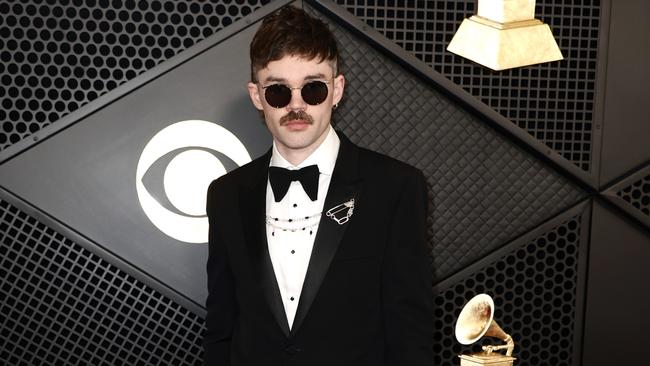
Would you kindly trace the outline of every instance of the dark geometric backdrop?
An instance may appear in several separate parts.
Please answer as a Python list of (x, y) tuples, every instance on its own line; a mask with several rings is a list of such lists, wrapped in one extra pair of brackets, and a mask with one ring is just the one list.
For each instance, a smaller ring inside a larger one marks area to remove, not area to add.
[(476, 65), (468, 60), (446, 51), (447, 46), (461, 21), (476, 13), (475, 0), (441, 1), (354, 1), (337, 1), (369, 25), (499, 113), (585, 171), (591, 171), (592, 131), (594, 111), (597, 52), (601, 7), (599, 1), (569, 1), (541, 0), (536, 3), (536, 16), (550, 26), (564, 56), (563, 61), (497, 72)]
[[(616, 121), (604, 117), (620, 108), (607, 100), (605, 91), (617, 86), (606, 82), (626, 72), (609, 52), (627, 38), (642, 50), (649, 40), (630, 30), (640, 23), (620, 21), (620, 13), (647, 14), (650, 9), (642, 1), (615, 5), (603, 0), (538, 0), (535, 15), (549, 24), (564, 56), (563, 61), (494, 73), (444, 50), (461, 21), (475, 12), (475, 1), (420, 1), (338, 0), (338, 6), (328, 1), (305, 1), (305, 9), (329, 22), (341, 44), (347, 82), (346, 95), (333, 120), (356, 143), (419, 166), (428, 178), (430, 203), (429, 234), (433, 260), (436, 335), (433, 344), (438, 365), (457, 365), (457, 354), (477, 347), (461, 347), (453, 337), (453, 327), (462, 305), (476, 293), (489, 292), (496, 301), (495, 319), (515, 338), (518, 365), (602, 365), (605, 340), (610, 359), (626, 360), (625, 349), (640, 347), (641, 331), (627, 329), (625, 319), (640, 319), (639, 329), (650, 326), (640, 307), (647, 295), (617, 293), (619, 332), (628, 332), (633, 343), (625, 348), (596, 323), (608, 318), (600, 290), (607, 287), (601, 279), (612, 269), (621, 284), (650, 274), (642, 263), (650, 253), (650, 174), (647, 119), (626, 120), (634, 132), (623, 136), (606, 129)], [(201, 357), (202, 314), (185, 308), (178, 301), (135, 275), (127, 262), (114, 262), (101, 249), (82, 246), (79, 234), (0, 187), (0, 365), (104, 364), (196, 365)], [(223, 32), (240, 18), (254, 13), (269, 1), (32, 1), (0, 1), (0, 165), (30, 147), (38, 130), (57, 132), (57, 122), (92, 101), (108, 104), (107, 93), (133, 81), (156, 65), (177, 62), (174, 56), (216, 33)], [(613, 146), (629, 145), (642, 160), (613, 159)], [(612, 244), (626, 259), (615, 263), (606, 256)], [(648, 48), (627, 65), (649, 63)], [(635, 167), (607, 175), (618, 165)], [(640, 83), (649, 81), (647, 71), (636, 76)], [(637, 266), (637, 272), (624, 272), (625, 265)], [(650, 100), (647, 90), (632, 94)], [(637, 250), (632, 255), (624, 250), (629, 245)]]

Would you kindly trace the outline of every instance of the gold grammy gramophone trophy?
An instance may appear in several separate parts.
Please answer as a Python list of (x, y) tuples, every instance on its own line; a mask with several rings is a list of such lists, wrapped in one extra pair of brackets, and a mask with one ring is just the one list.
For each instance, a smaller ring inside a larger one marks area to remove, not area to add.
[[(507, 344), (495, 346), (490, 345), (482, 347), (483, 352), (466, 355), (458, 355), (461, 360), (460, 366), (475, 366), (479, 365), (502, 366), (512, 366), (515, 359), (512, 355), (514, 347), (514, 342), (511, 336), (505, 333), (499, 325), (493, 320), (494, 310), (494, 301), (488, 294), (479, 294), (472, 298), (462, 309), (456, 324), (455, 331), (456, 338), (461, 344), (468, 345), (474, 343), (484, 336), (495, 337), (503, 340)], [(506, 349), (505, 355), (495, 351)]]

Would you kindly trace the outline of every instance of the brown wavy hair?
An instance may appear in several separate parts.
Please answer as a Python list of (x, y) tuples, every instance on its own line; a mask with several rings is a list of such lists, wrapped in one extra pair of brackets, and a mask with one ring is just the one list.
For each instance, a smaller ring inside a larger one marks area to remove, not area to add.
[(285, 6), (265, 18), (256, 33), (250, 45), (251, 75), (251, 81), (257, 82), (257, 72), (267, 66), (270, 62), (279, 60), (286, 56), (297, 56), (310, 60), (316, 59), (320, 62), (329, 61), (336, 76), (339, 65), (339, 54), (336, 39), (325, 23), (319, 19), (311, 16), (302, 9), (291, 6)]

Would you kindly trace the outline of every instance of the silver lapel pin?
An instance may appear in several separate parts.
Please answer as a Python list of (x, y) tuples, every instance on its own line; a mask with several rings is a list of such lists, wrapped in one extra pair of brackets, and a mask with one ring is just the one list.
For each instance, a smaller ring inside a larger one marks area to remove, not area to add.
[(349, 218), (352, 216), (355, 203), (354, 197), (348, 201), (340, 204), (330, 209), (326, 212), (326, 216), (331, 218), (336, 221), (340, 225), (342, 225), (349, 221)]

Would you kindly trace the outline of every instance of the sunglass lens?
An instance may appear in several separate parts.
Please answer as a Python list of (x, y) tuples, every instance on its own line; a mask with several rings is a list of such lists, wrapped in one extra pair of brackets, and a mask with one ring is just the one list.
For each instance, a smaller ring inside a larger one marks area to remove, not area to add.
[(269, 105), (275, 108), (281, 108), (286, 106), (290, 103), (292, 95), (291, 96), (291, 91), (287, 86), (280, 84), (269, 85), (265, 90), (265, 98)]
[(313, 81), (306, 84), (302, 87), (301, 92), (302, 97), (305, 102), (311, 105), (317, 105), (323, 102), (327, 98), (328, 94), (328, 89), (327, 84), (321, 81)]

